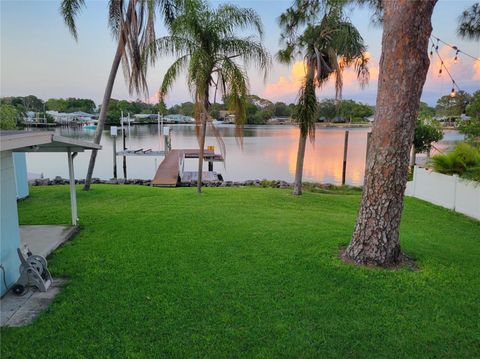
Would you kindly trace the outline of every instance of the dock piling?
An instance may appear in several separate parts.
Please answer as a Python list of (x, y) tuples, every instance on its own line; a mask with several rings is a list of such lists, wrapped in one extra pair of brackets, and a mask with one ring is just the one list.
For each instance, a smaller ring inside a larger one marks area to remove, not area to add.
[(345, 131), (344, 148), (343, 157), (342, 176), (342, 185), (345, 185), (346, 177), (347, 156), (348, 147), (349, 131), (347, 130)]

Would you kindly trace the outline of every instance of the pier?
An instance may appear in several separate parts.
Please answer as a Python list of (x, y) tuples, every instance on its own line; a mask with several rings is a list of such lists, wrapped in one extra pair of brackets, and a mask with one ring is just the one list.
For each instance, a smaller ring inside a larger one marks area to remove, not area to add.
[[(187, 178), (189, 183), (192, 179), (196, 179), (196, 172), (184, 172), (183, 169), (185, 159), (194, 159), (200, 156), (199, 149), (173, 149), (167, 153), (164, 159), (160, 164), (152, 181), (152, 186), (165, 187), (173, 187), (177, 186), (179, 182), (185, 182)], [(220, 162), (224, 161), (223, 157), (219, 154), (215, 154), (213, 150), (206, 149), (204, 152), (204, 160), (209, 161), (209, 171), (204, 173), (203, 177), (206, 181), (215, 179), (213, 173), (213, 162)]]

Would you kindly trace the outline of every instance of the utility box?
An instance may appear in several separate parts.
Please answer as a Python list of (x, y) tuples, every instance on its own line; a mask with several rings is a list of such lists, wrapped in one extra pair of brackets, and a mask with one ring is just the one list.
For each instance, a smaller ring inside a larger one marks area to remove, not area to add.
[(118, 127), (116, 126), (111, 126), (110, 131), (110, 133), (112, 137), (116, 137), (118, 134)]

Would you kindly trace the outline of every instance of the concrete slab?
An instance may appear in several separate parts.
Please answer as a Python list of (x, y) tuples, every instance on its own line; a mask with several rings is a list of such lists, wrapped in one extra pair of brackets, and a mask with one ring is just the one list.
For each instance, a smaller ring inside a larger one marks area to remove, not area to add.
[(0, 301), (0, 326), (11, 326), (16, 327), (28, 325), (42, 312), (48, 307), (55, 297), (60, 291), (60, 287), (66, 283), (66, 279), (55, 278), (47, 292), (40, 292), (36, 289), (30, 288), (28, 292), (21, 296), (17, 296), (11, 292), (8, 292)]
[(20, 225), (20, 235), (22, 248), (26, 245), (28, 246), (32, 253), (46, 257), (57, 248), (66, 241), (72, 238), (74, 234), (78, 231), (78, 226), (66, 225)]

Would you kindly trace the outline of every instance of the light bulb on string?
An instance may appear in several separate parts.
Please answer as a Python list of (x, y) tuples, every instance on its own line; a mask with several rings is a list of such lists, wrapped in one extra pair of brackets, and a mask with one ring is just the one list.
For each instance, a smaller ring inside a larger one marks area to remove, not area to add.
[(455, 84), (456, 85), (454, 80), (452, 78), (452, 87), (450, 95), (451, 98), (452, 96), (452, 98), (456, 96), (455, 88)]

